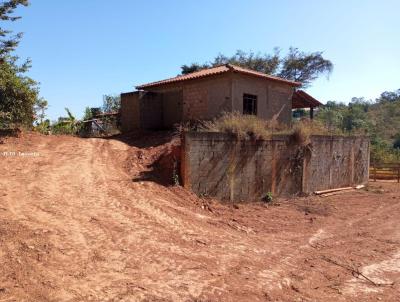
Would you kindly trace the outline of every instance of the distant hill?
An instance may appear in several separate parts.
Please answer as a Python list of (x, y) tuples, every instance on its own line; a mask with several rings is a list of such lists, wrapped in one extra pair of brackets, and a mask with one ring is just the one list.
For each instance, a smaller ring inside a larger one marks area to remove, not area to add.
[(384, 92), (374, 101), (363, 98), (353, 98), (348, 105), (342, 103), (329, 101), (326, 105), (322, 107), (316, 115), (316, 119), (325, 124), (327, 127), (338, 130), (344, 133), (353, 134), (368, 134), (371, 138), (371, 161), (380, 162), (391, 162), (395, 161), (400, 162), (400, 89), (392, 92)]

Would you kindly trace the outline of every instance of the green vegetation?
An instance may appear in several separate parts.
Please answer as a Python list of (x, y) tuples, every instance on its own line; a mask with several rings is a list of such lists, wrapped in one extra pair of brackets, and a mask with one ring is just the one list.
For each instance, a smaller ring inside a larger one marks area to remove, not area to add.
[(269, 203), (273, 202), (273, 196), (272, 192), (267, 192), (267, 193), (263, 198), (262, 200), (267, 203)]
[(223, 132), (232, 134), (236, 136), (240, 139), (251, 139), (256, 140), (269, 139), (274, 134), (288, 134), (292, 135), (297, 144), (304, 146), (308, 144), (310, 135), (368, 135), (371, 139), (371, 163), (394, 162), (400, 162), (400, 89), (393, 92), (383, 92), (380, 97), (373, 101), (362, 98), (353, 98), (349, 104), (340, 103), (331, 101), (317, 111), (314, 122), (304, 118), (299, 121), (295, 121), (292, 128), (288, 128), (281, 125), (274, 120), (270, 121), (261, 120), (254, 116), (250, 115), (243, 115), (237, 112), (231, 113), (224, 113), (220, 117), (210, 121), (206, 121), (197, 126), (195, 130), (199, 131), (216, 132)]
[(121, 103), (120, 96), (118, 95), (104, 95), (103, 98), (103, 103), (102, 108), (101, 108), (104, 113), (113, 112), (118, 112), (120, 109)]
[(316, 120), (332, 131), (340, 132), (351, 135), (354, 134), (368, 135), (371, 139), (371, 162), (379, 163), (384, 162), (400, 162), (400, 89), (392, 92), (384, 92), (374, 101), (361, 98), (353, 98), (349, 104), (334, 102), (329, 102), (319, 110), (316, 116)]
[[(19, 57), (13, 54), (18, 45), (22, 36), (21, 32), (13, 36), (10, 30), (4, 29), (2, 25), (0, 28), (0, 127), (5, 128), (25, 127), (30, 128), (37, 118), (35, 109), (39, 109), (39, 116), (42, 116), (43, 110), (41, 110), (47, 106), (47, 102), (39, 97), (39, 92), (38, 83), (26, 75), (31, 65), (30, 60), (26, 60), (23, 64), (19, 64)], [(28, 6), (28, 0), (11, 0), (9, 1), (4, 1), (0, 3), (0, 19), (4, 22), (6, 21), (13, 22), (21, 18), (13, 14), (15, 9), (20, 6)]]
[(57, 122), (55, 122), (50, 126), (51, 132), (51, 133), (56, 134), (60, 134), (75, 135), (77, 134), (79, 130), (81, 125), (79, 122), (67, 107), (65, 109), (67, 113), (67, 117), (59, 117)]

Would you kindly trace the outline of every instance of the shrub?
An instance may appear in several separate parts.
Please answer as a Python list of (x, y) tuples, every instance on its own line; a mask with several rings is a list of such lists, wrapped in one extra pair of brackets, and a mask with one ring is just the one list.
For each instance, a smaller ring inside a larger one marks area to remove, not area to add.
[(315, 135), (344, 135), (340, 130), (332, 131), (325, 125), (319, 121), (306, 119), (302, 119), (301, 121), (295, 122), (292, 128), (291, 132), (292, 138), (294, 143), (301, 146), (305, 146), (310, 144), (310, 136)]
[(222, 116), (211, 121), (205, 121), (198, 127), (198, 131), (217, 132), (222, 132), (231, 134), (235, 135), (239, 139), (252, 139), (256, 140), (269, 139), (274, 131), (282, 130), (283, 128), (275, 121), (267, 121), (260, 119), (255, 116), (251, 115), (244, 115), (238, 112), (233, 112), (231, 113), (223, 113)]
[(273, 196), (272, 192), (267, 192), (267, 193), (263, 198), (262, 200), (267, 203), (269, 203), (273, 202)]
[(50, 124), (50, 120), (47, 119), (37, 124), (34, 128), (34, 130), (42, 134), (50, 134), (50, 128), (51, 130)]
[(12, 128), (12, 124), (11, 114), (7, 112), (4, 112), (0, 111), (0, 129), (5, 129)]
[(399, 149), (400, 151), (400, 133), (397, 133), (395, 136), (393, 146), (394, 149)]

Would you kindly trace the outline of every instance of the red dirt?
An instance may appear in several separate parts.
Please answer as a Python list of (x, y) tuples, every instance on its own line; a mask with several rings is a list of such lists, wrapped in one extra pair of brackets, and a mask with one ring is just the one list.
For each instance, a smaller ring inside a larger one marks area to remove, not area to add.
[[(210, 199), (201, 199), (180, 187), (164, 187), (152, 178), (147, 166), (175, 144), (163, 139), (161, 134), (138, 139), (85, 139), (63, 136), (43, 136), (27, 133), (18, 138), (7, 138), (0, 146), (0, 301), (378, 301), (400, 301), (400, 185), (396, 183), (372, 183), (368, 190), (360, 190), (327, 197), (309, 197), (277, 200), (274, 206), (267, 206), (261, 203), (242, 203), (235, 206)], [(1, 153), (7, 151), (38, 152), (26, 156)]]

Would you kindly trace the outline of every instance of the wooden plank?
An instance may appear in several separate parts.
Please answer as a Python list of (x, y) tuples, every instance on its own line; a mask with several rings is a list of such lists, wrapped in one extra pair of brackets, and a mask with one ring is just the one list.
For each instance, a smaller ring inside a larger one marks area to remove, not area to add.
[(338, 188), (325, 190), (317, 191), (313, 192), (317, 195), (319, 195), (327, 193), (336, 192), (338, 191), (351, 190), (355, 188), (351, 187), (341, 187), (343, 188)]

